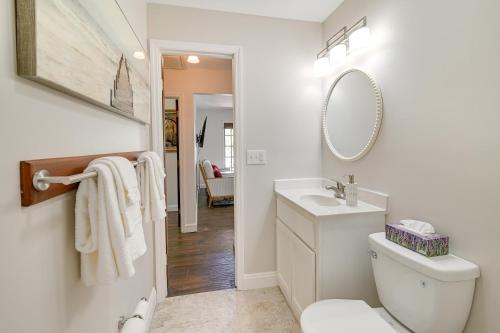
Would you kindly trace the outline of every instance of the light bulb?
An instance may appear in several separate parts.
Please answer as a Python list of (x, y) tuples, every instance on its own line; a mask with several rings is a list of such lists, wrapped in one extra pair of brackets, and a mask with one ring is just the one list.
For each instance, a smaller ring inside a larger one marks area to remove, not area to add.
[(346, 45), (342, 43), (337, 45), (330, 50), (330, 64), (335, 65), (335, 66), (344, 64), (346, 62), (347, 54), (347, 49)]
[(140, 51), (135, 51), (133, 54), (133, 56), (137, 59), (141, 60), (145, 59), (145, 55), (144, 52)]
[(330, 66), (329, 59), (325, 57), (324, 57), (317, 59), (314, 64), (314, 75), (317, 76), (322, 76), (326, 75), (329, 71), (330, 70)]
[(189, 55), (187, 58), (187, 62), (191, 63), (192, 64), (198, 64), (200, 61), (198, 57), (199, 56), (193, 55)]
[(361, 49), (366, 47), (369, 45), (370, 37), (370, 29), (367, 27), (363, 27), (359, 29), (358, 29), (352, 33), (349, 37), (349, 45), (350, 51), (353, 51)]

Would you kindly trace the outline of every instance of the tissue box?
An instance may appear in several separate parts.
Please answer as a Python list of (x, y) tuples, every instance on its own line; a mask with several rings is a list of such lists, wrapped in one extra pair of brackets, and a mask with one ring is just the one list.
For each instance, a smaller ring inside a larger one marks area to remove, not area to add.
[(411, 231), (398, 224), (387, 224), (385, 227), (386, 239), (411, 250), (428, 257), (447, 255), (449, 250), (449, 237), (444, 235), (436, 234), (422, 235)]

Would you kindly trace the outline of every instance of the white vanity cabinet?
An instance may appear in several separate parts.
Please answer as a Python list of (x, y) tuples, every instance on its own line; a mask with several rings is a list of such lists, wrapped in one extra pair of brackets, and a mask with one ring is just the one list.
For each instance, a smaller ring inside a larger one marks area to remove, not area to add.
[(300, 239), (283, 223), (277, 218), (277, 277), (279, 285), (281, 289), (292, 309), (296, 317), (299, 318), (301, 313), (307, 306), (315, 301), (315, 263), (316, 259), (314, 251), (311, 249)]
[(307, 306), (319, 300), (336, 298), (349, 299), (361, 299), (373, 306), (379, 306), (379, 302), (373, 277), (368, 246), (368, 234), (384, 231), (387, 196), (375, 192), (362, 194), (363, 198), (374, 197), (374, 201), (385, 207), (380, 207), (360, 201), (359, 207), (347, 207), (344, 200), (336, 200), (331, 192), (324, 191), (323, 181), (320, 181), (317, 187), (295, 189), (275, 187), (277, 209), (276, 226), (276, 242), (277, 280), (280, 288), (297, 319), (300, 320), (301, 313)]
[(291, 303), (292, 309), (298, 318), (304, 309), (309, 305), (315, 302), (316, 281), (315, 280), (315, 263), (316, 257), (314, 252), (303, 242), (297, 236), (292, 236), (292, 250), (291, 254), (292, 260), (292, 292)]
[(293, 269), (292, 265), (293, 261), (292, 254), (292, 237), (295, 237), (291, 231), (278, 219), (276, 221), (276, 233), (277, 255), (277, 280), (282, 292), (289, 303), (291, 302), (292, 296), (291, 294), (292, 290), (292, 273)]

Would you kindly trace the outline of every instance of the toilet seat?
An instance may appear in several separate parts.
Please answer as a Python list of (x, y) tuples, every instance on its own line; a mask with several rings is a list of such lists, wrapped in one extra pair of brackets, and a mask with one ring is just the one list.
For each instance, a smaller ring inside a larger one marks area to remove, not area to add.
[(317, 302), (310, 305), (302, 312), (301, 319), (301, 326), (304, 333), (364, 333), (368, 332), (373, 333), (396, 333), (396, 331), (373, 309), (363, 301), (357, 300), (332, 299)]

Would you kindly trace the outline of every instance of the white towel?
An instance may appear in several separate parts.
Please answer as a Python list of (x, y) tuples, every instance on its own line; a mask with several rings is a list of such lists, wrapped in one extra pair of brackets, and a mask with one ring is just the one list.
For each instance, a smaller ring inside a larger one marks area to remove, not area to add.
[(434, 228), (431, 224), (427, 222), (409, 219), (405, 219), (400, 221), (400, 222), (405, 228), (422, 235), (430, 234), (434, 234), (435, 233), (435, 229)]
[(166, 217), (166, 207), (164, 187), (164, 183), (165, 173), (159, 157), (155, 152), (144, 152), (139, 156), (138, 161), (142, 162), (137, 168), (137, 175), (139, 182), (140, 194), (141, 192), (143, 219), (145, 222), (154, 221), (160, 221)]
[(146, 251), (146, 247), (142, 225), (142, 216), (140, 204), (140, 195), (135, 170), (130, 161), (125, 158), (117, 156), (111, 156), (93, 160), (89, 165), (102, 164), (107, 165), (113, 175), (114, 183), (123, 225), (128, 249), (133, 261), (143, 255)]
[(102, 163), (107, 164), (113, 174), (117, 190), (118, 200), (120, 210), (124, 220), (125, 233), (127, 237), (131, 236), (138, 225), (142, 223), (142, 216), (140, 206), (140, 196), (135, 169), (134, 168), (130, 161), (125, 158), (117, 156), (110, 156), (95, 160), (91, 163)]
[(76, 197), (75, 218), (76, 227), (75, 247), (81, 254), (81, 279), (85, 285), (107, 284), (119, 278), (125, 279), (131, 277), (136, 273), (132, 262), (147, 251), (141, 222), (136, 227), (129, 238), (125, 236), (124, 221), (120, 208), (114, 174), (111, 170), (109, 163), (103, 163), (97, 160), (90, 163), (84, 172), (97, 171), (98, 177), (82, 181), (78, 189)]
[(118, 174), (114, 177), (119, 176), (121, 181), (123, 184), (125, 191), (126, 201), (130, 204), (140, 201), (140, 193), (139, 193), (135, 170), (131, 162), (127, 159), (123, 157), (117, 156), (110, 156), (97, 159), (100, 161), (110, 161), (116, 167)]

